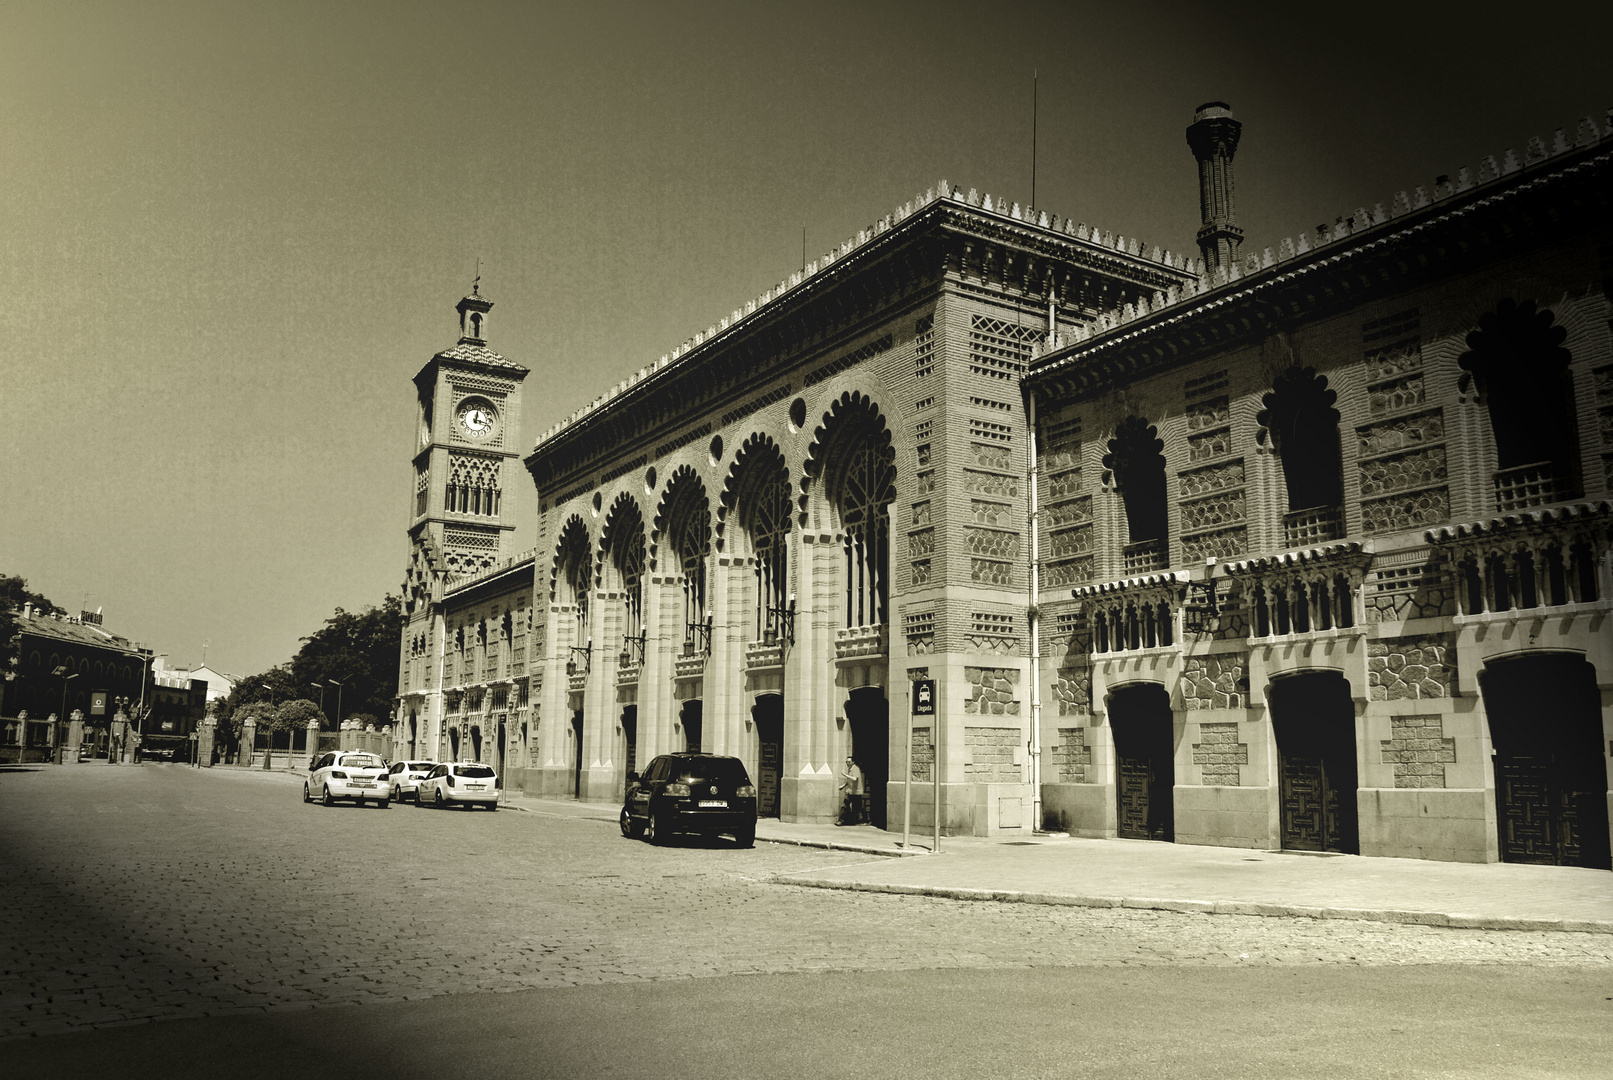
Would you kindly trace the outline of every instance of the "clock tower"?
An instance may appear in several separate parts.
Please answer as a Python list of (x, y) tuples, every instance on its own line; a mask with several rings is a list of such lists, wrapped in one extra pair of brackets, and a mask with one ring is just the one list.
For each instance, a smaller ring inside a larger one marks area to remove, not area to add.
[(522, 383), (529, 371), (488, 348), (488, 323), (493, 302), (479, 293), (479, 278), (471, 293), (458, 302), (460, 334), (457, 344), (433, 356), (414, 377), (417, 394), (416, 440), (409, 519), (410, 558), (403, 599), (410, 625), (427, 614), (433, 600), (440, 600), (445, 582), (493, 567), (510, 554), (508, 537), (515, 527), (506, 514), (505, 496), (519, 480), (519, 441)]

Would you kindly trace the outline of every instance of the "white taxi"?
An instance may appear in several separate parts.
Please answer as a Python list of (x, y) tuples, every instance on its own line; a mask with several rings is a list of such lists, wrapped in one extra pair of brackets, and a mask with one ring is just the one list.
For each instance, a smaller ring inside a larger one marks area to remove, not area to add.
[(400, 761), (393, 763), (390, 769), (390, 777), (393, 787), (394, 798), (401, 802), (406, 801), (417, 793), (419, 783), (438, 763), (434, 761)]
[(349, 799), (362, 806), (368, 799), (384, 810), (389, 804), (393, 790), (386, 761), (378, 755), (361, 751), (328, 752), (313, 761), (309, 779), (305, 782), (303, 796), (304, 802), (321, 801), (329, 808), (339, 799)]
[(456, 805), (467, 806), (483, 805), (497, 811), (499, 795), (496, 772), (490, 766), (474, 762), (439, 763), (419, 783), (416, 793), (416, 805), (445, 809)]

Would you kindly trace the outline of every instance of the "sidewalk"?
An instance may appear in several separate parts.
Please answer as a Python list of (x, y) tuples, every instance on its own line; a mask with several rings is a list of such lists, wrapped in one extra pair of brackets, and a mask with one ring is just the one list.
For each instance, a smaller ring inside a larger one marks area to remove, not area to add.
[[(773, 878), (774, 882), (799, 886), (1070, 906), (1126, 907), (1219, 914), (1246, 914), (1333, 918), (1487, 929), (1574, 931), (1613, 934), (1613, 872), (1568, 867), (1457, 863), (1045, 836), (1006, 840), (943, 836), (939, 855), (929, 854), (929, 834), (914, 834), (914, 851), (900, 849), (900, 835), (862, 826), (794, 824), (764, 818), (758, 823), (757, 840), (898, 857)], [(616, 827), (618, 806), (505, 796), (510, 807), (535, 813), (605, 822)]]

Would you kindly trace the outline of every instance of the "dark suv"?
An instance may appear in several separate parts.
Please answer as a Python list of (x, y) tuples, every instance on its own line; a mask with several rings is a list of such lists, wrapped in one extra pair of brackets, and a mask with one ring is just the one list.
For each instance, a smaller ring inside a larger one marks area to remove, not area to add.
[(642, 775), (631, 771), (627, 775), (626, 797), (620, 817), (621, 832), (628, 837), (642, 837), (657, 845), (669, 842), (675, 833), (696, 833), (711, 837), (725, 833), (733, 835), (740, 847), (753, 847), (757, 817), (756, 790), (739, 758), (701, 753), (677, 753), (656, 757)]

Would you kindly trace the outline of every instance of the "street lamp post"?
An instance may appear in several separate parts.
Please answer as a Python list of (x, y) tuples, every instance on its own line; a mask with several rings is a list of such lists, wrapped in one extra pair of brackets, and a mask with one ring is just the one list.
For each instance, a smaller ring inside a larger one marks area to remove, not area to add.
[(338, 705), (335, 719), (338, 730), (340, 730), (340, 720), (342, 708), (342, 697), (345, 681), (351, 681), (351, 674), (342, 680), (330, 679), (329, 682), (337, 686), (338, 690)]
[(65, 665), (61, 665), (56, 668), (54, 673), (63, 677), (62, 702), (57, 721), (52, 730), (52, 756), (56, 756), (56, 752), (60, 745), (60, 725), (64, 722), (66, 715), (66, 703), (69, 683), (71, 679), (78, 677), (78, 673), (67, 673)]

